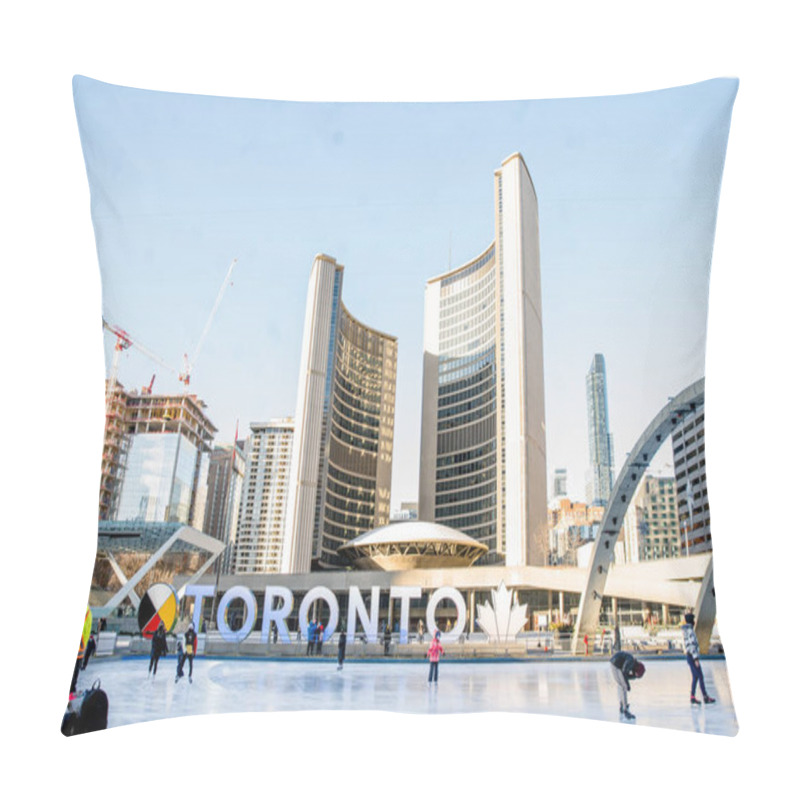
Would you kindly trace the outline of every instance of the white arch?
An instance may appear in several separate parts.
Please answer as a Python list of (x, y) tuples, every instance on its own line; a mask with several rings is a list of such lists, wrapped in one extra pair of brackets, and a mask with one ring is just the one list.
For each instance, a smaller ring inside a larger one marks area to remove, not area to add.
[[(700, 378), (672, 399), (656, 416), (641, 436), (627, 458), (615, 482), (593, 549), (585, 587), (582, 594), (572, 644), (573, 652), (577, 652), (585, 634), (592, 640), (598, 622), (609, 569), (618, 537), (629, 505), (644, 472), (665, 440), (681, 424), (704, 404), (704, 379)], [(716, 610), (709, 563), (709, 573), (702, 583), (695, 606), (698, 637), (702, 648), (706, 650)]]

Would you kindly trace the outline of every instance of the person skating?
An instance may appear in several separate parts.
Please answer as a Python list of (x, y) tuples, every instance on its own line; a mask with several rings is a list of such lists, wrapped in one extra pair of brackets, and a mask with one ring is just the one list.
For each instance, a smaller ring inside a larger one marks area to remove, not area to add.
[(343, 663), (345, 659), (346, 643), (346, 633), (343, 629), (339, 634), (337, 659), (338, 663), (337, 670), (341, 671), (343, 668)]
[(324, 625), (320, 622), (317, 628), (316, 635), (316, 655), (322, 655), (322, 647), (324, 640)]
[(388, 623), (387, 623), (383, 634), (384, 656), (388, 656), (389, 654), (392, 637), (391, 629)]
[(187, 658), (189, 662), (189, 672), (188, 677), (189, 683), (192, 683), (193, 664), (193, 660), (197, 650), (197, 636), (195, 632), (193, 623), (190, 623), (184, 637), (184, 662)]
[(151, 645), (151, 656), (148, 670), (148, 674), (156, 675), (158, 660), (167, 653), (167, 647), (166, 630), (163, 622), (160, 622), (158, 627), (152, 638)]
[(313, 620), (308, 623), (307, 630), (307, 648), (306, 655), (309, 656), (313, 655), (317, 628), (316, 622)]
[(622, 650), (613, 655), (610, 661), (613, 676), (617, 686), (620, 703), (620, 714), (628, 720), (632, 720), (636, 717), (630, 712), (629, 707), (627, 693), (631, 688), (629, 680), (639, 679), (645, 674), (645, 665), (629, 653)]
[(428, 683), (438, 683), (438, 669), (439, 661), (444, 652), (443, 648), (440, 641), (441, 633), (437, 629), (427, 653), (430, 664), (429, 669)]
[(177, 664), (175, 682), (176, 684), (184, 674), (183, 667), (185, 658), (183, 644), (179, 635), (176, 640), (176, 646)]
[(694, 628), (695, 617), (688, 611), (685, 615), (685, 623), (681, 628), (683, 634), (684, 650), (692, 675), (690, 702), (693, 705), (700, 705), (700, 701), (696, 697), (695, 692), (699, 681), (704, 703), (709, 704), (716, 703), (715, 698), (709, 696), (706, 690), (703, 673), (699, 658), (700, 654), (699, 645)]

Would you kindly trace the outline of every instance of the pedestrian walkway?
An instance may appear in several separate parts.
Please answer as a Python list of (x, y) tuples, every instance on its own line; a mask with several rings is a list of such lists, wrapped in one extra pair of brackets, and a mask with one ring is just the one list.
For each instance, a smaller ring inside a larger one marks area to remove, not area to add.
[[(175, 658), (163, 659), (156, 679), (148, 678), (146, 658), (94, 659), (79, 680), (79, 688), (87, 688), (98, 676), (110, 699), (109, 727), (185, 715), (227, 712), (349, 709), (428, 713), (507, 711), (541, 713), (619, 722), (617, 691), (607, 661), (531, 663), (509, 662), (441, 662), (438, 687), (427, 684), (427, 662), (345, 662), (343, 671), (337, 671), (335, 660), (299, 661), (198, 658), (194, 665), (194, 683), (174, 682)], [(702, 662), (709, 691), (718, 700), (714, 706), (691, 707), (689, 701), (691, 674), (684, 660), (649, 661), (645, 677), (633, 685), (629, 704), (637, 719), (633, 724), (733, 736), (738, 731), (724, 659)]]

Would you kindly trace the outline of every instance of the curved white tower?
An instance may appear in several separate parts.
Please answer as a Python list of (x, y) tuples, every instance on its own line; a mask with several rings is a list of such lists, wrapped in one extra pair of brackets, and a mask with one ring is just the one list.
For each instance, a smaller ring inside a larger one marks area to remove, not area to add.
[(488, 546), (489, 552), (478, 563), (503, 563), (509, 566), (544, 564), (546, 555), (547, 508), (543, 352), (537, 197), (523, 157), (518, 153), (507, 158), (495, 173), (495, 241), (474, 260), (429, 281), (426, 286), (419, 519), (440, 523), (462, 531)]
[(344, 267), (327, 255), (318, 255), (314, 261), (308, 290), (297, 401), (281, 572), (306, 572), (313, 568), (344, 568), (350, 562), (337, 552), (339, 547), (367, 531), (389, 523), (397, 354), (397, 339), (368, 327), (351, 315), (341, 300)]

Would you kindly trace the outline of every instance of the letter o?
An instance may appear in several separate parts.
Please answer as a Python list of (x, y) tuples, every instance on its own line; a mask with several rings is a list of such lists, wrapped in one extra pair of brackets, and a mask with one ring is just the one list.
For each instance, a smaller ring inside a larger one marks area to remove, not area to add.
[(456, 641), (463, 631), (466, 623), (466, 605), (462, 593), (453, 587), (440, 587), (431, 596), (427, 606), (426, 615), (427, 626), (430, 634), (434, 635), (437, 628), (435, 618), (435, 612), (439, 603), (446, 598), (452, 600), (456, 606), (457, 614), (456, 622), (452, 629), (449, 633), (441, 632), (441, 641)]
[[(217, 627), (223, 639), (229, 642), (241, 642), (249, 635), (253, 628), (257, 617), (256, 599), (252, 591), (245, 587), (239, 586), (234, 586), (223, 595), (217, 611)], [(225, 614), (231, 602), (236, 599), (244, 600), (246, 614), (242, 627), (236, 631), (231, 630), (225, 619)]]
[(303, 640), (307, 640), (308, 612), (314, 600), (320, 599), (328, 604), (330, 611), (330, 619), (328, 624), (323, 633), (323, 641), (327, 641), (335, 632), (338, 625), (339, 617), (339, 606), (335, 595), (329, 588), (318, 586), (311, 589), (305, 596), (298, 610), (298, 622)]

